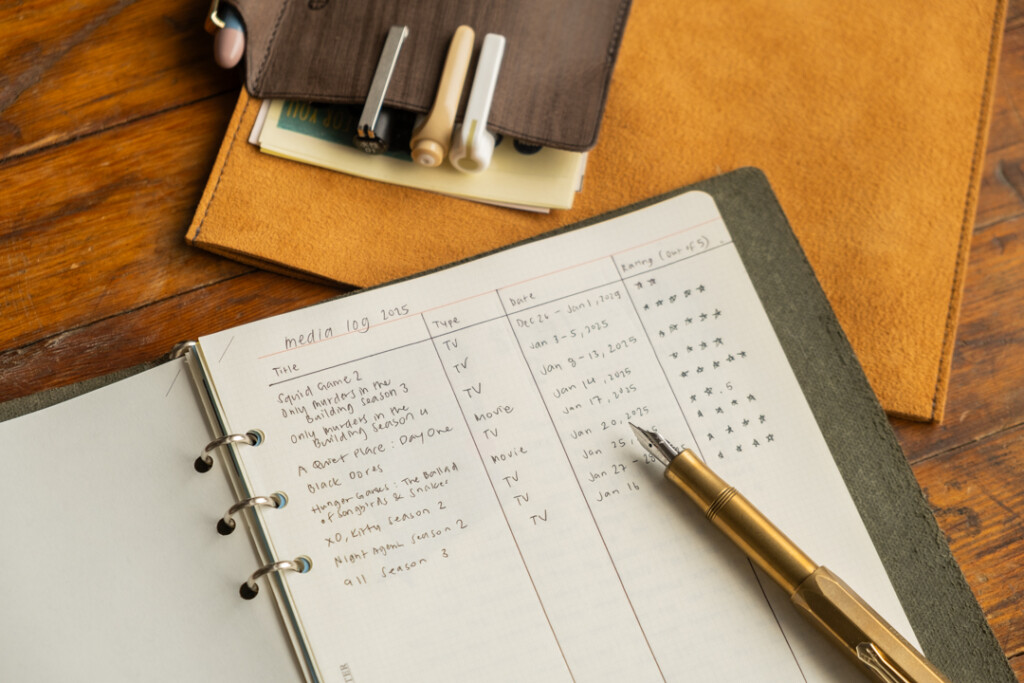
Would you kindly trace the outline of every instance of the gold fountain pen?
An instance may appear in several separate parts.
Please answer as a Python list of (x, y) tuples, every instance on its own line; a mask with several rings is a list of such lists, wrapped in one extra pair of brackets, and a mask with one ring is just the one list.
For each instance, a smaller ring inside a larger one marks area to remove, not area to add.
[(678, 451), (657, 432), (644, 430), (630, 423), (639, 441), (652, 456), (666, 467), (665, 476), (698, 505), (708, 519), (746, 553), (749, 558), (787, 592), (799, 612), (823, 632), (874, 679), (886, 683), (949, 683), (947, 678), (851, 589), (828, 569), (815, 563), (738, 492), (714, 473), (689, 448)]

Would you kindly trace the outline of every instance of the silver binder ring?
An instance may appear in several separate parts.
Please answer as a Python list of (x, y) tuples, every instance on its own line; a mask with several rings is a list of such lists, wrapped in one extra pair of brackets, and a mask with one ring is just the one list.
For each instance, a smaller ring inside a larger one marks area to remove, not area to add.
[(195, 341), (186, 341), (184, 342), (180, 342), (174, 345), (169, 355), (170, 359), (176, 359), (187, 355), (189, 352), (194, 350), (197, 345)]
[(220, 447), (230, 444), (243, 444), (253, 446), (258, 446), (263, 440), (263, 436), (261, 432), (254, 430), (241, 434), (231, 434), (217, 438), (207, 444), (200, 456), (195, 460), (194, 465), (196, 471), (201, 473), (209, 471), (213, 465), (213, 459), (210, 453)]
[(312, 562), (310, 558), (303, 556), (292, 560), (283, 560), (268, 564), (262, 567), (252, 574), (246, 582), (241, 585), (240, 590), (240, 594), (243, 599), (250, 600), (257, 596), (259, 591), (259, 587), (256, 581), (263, 576), (274, 572), (293, 571), (300, 573), (307, 573), (312, 568)]
[(284, 507), (287, 502), (287, 496), (281, 492), (277, 492), (269, 496), (257, 496), (244, 499), (231, 506), (222, 518), (217, 522), (217, 530), (222, 535), (229, 535), (236, 529), (236, 523), (232, 516), (245, 509), (259, 506), (263, 506), (278, 509)]

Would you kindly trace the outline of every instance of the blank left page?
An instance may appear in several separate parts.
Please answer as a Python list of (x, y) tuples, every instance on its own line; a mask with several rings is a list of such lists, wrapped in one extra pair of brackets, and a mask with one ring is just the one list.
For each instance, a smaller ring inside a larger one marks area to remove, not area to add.
[(0, 680), (66, 681), (301, 680), (286, 633), (280, 625), (272, 600), (242, 601), (238, 587), (254, 569), (255, 555), (244, 532), (220, 537), (214, 524), (231, 504), (229, 486), (217, 471), (200, 476), (191, 463), (210, 439), (183, 361), (177, 360), (42, 411), (0, 423), (0, 491), (5, 521), (0, 527), (0, 543), (6, 559), (0, 589), (3, 618), (0, 624)]

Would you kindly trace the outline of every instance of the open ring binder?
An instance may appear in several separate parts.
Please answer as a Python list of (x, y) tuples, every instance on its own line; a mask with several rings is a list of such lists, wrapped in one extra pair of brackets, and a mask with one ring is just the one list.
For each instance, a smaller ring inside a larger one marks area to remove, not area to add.
[(249, 600), (255, 598), (259, 591), (259, 587), (256, 581), (263, 576), (274, 572), (293, 571), (300, 573), (307, 573), (312, 567), (312, 561), (307, 557), (300, 557), (293, 560), (283, 560), (271, 563), (264, 566), (255, 571), (240, 587), (240, 594), (243, 599)]
[(250, 538), (258, 556), (257, 569), (240, 588), (240, 595), (249, 601), (258, 593), (257, 579), (269, 574), (271, 592), (284, 619), (284, 624), (297, 651), (307, 681), (315, 683), (321, 680), (315, 661), (303, 634), (285, 576), (288, 571), (306, 573), (312, 568), (312, 560), (304, 555), (292, 560), (282, 560), (272, 545), (266, 531), (260, 508), (267, 507), (279, 509), (288, 503), (288, 496), (280, 491), (265, 496), (249, 489), (242, 476), (238, 448), (243, 445), (258, 446), (266, 439), (264, 432), (256, 427), (240, 434), (228, 424), (220, 398), (211, 380), (208, 363), (197, 342), (189, 341), (176, 346), (171, 355), (184, 358), (212, 435), (219, 435), (207, 444), (195, 463), (197, 471), (204, 472), (212, 467), (211, 452), (219, 448), (223, 457), (224, 471), (231, 486), (235, 502), (218, 522), (218, 531), (226, 536), (235, 525), (234, 514), (246, 508), (251, 510)]
[(213, 465), (213, 459), (210, 453), (214, 450), (222, 446), (234, 443), (255, 446), (259, 445), (263, 441), (262, 433), (252, 430), (243, 434), (229, 434), (213, 440), (206, 445), (201, 454), (195, 461), (194, 466), (197, 472), (203, 473), (209, 471)]
[(256, 496), (247, 498), (238, 502), (231, 506), (222, 518), (217, 522), (217, 530), (222, 535), (229, 535), (236, 529), (236, 523), (232, 516), (243, 509), (259, 506), (264, 506), (277, 509), (283, 507), (287, 502), (287, 496), (281, 492), (277, 492), (268, 496)]

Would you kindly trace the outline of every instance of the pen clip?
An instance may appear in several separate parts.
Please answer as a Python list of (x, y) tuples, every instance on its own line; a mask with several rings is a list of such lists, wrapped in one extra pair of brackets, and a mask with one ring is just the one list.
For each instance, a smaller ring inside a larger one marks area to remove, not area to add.
[(855, 648), (857, 659), (883, 683), (913, 683), (904, 676), (877, 648), (872, 642), (861, 642)]
[(388, 147), (388, 141), (381, 124), (381, 111), (384, 99), (401, 47), (409, 32), (408, 27), (395, 25), (390, 28), (357, 126), (357, 132), (353, 142), (358, 148), (367, 153), (374, 154), (386, 151)]
[(211, 0), (210, 7), (205, 18), (204, 27), (207, 33), (211, 34), (215, 34), (217, 30), (225, 28), (225, 23), (219, 14), (219, 6), (220, 0)]
[(449, 154), (449, 159), (455, 168), (466, 173), (478, 173), (487, 169), (490, 165), (495, 145), (495, 136), (486, 127), (504, 52), (506, 38), (498, 34), (489, 33), (484, 37), (473, 82), (462, 123), (456, 129)]

